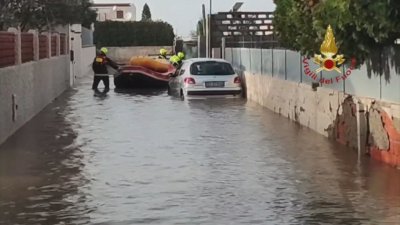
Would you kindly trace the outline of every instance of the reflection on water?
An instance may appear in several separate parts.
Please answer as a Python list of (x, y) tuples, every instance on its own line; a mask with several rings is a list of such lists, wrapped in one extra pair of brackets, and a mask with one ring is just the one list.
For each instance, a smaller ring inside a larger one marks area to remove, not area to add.
[(77, 137), (76, 133), (64, 118), (68, 112), (64, 100), (53, 104), (20, 131), (0, 148), (0, 224), (58, 224), (62, 222), (68, 224), (87, 224), (89, 220), (88, 216), (90, 209), (84, 204), (75, 204), (78, 202), (85, 203), (86, 196), (79, 190), (89, 182), (83, 172), (83, 155), (81, 149), (74, 146), (74, 141)]
[(115, 93), (129, 95), (133, 96), (137, 95), (152, 96), (156, 96), (164, 94), (166, 91), (166, 89), (115, 89), (114, 91)]
[(217, 99), (184, 101), (168, 96), (166, 90), (134, 91), (113, 90), (102, 96), (94, 95), (88, 81), (68, 93), (51, 105), (0, 148), (0, 224), (110, 224), (114, 225), (131, 224), (345, 224), (399, 224), (400, 218), (400, 171), (366, 159), (358, 164), (355, 154), (306, 129), (301, 128), (287, 120), (255, 105), (239, 99)]

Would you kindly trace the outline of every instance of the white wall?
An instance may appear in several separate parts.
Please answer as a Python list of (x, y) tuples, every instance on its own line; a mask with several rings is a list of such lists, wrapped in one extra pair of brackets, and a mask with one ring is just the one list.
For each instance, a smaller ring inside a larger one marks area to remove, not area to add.
[[(98, 6), (92, 7), (98, 12), (97, 21), (104, 21), (108, 20), (117, 21), (135, 21), (136, 19), (136, 8), (132, 3), (130, 7), (120, 6)], [(118, 19), (117, 16), (117, 11), (123, 11), (124, 17), (123, 19)]]
[(75, 24), (70, 26), (69, 39), (69, 49), (73, 51), (74, 53), (74, 59), (70, 64), (70, 72), (71, 70), (70, 79), (70, 84), (71, 86), (75, 84), (75, 79), (79, 77), (82, 74), (81, 69), (81, 63), (82, 57), (81, 59), (82, 51), (82, 43), (81, 36), (82, 28), (80, 24)]
[(93, 61), (96, 54), (96, 47), (94, 46), (90, 47), (86, 47), (82, 48), (81, 55), (81, 74), (77, 77), (79, 78), (88, 75), (93, 75), (92, 67), (91, 66)]
[[(70, 71), (68, 55), (55, 57), (34, 62), (25, 63), (17, 66), (13, 66), (0, 69), (0, 144), (38, 113), (64, 91), (69, 87)], [(16, 120), (13, 122), (13, 107), (16, 107)], [(12, 95), (16, 95), (16, 106), (13, 106)]]

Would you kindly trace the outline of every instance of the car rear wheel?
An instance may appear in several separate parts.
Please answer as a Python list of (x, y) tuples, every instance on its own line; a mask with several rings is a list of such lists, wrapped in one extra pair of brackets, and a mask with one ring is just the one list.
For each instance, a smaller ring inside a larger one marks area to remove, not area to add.
[(185, 99), (184, 94), (182, 88), (180, 91), (180, 99), (183, 100)]
[(167, 90), (167, 94), (169, 95), (173, 94), (171, 92), (170, 86), (168, 86)]

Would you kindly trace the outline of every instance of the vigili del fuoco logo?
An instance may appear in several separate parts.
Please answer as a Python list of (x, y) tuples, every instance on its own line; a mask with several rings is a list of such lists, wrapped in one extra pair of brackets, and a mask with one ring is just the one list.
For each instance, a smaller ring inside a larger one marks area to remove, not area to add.
[[(317, 54), (314, 55), (313, 60), (319, 67), (317, 70), (313, 71), (310, 68), (309, 59), (304, 56), (303, 61), (304, 73), (312, 79), (320, 83), (325, 84), (329, 84), (338, 83), (347, 79), (351, 74), (354, 69), (356, 64), (356, 60), (352, 58), (350, 67), (343, 74), (339, 67), (345, 62), (344, 55), (338, 54), (338, 49), (336, 45), (335, 38), (331, 26), (329, 25), (326, 32), (324, 40), (320, 48), (321, 55)], [(325, 77), (320, 77), (316, 74), (322, 71), (334, 71), (338, 73), (338, 76), (329, 78)]]

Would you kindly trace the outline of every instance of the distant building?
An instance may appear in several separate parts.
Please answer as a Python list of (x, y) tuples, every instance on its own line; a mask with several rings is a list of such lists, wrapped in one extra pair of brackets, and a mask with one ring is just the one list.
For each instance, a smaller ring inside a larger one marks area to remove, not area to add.
[(94, 3), (92, 7), (92, 8), (96, 10), (98, 14), (97, 19), (97, 21), (135, 21), (136, 19), (136, 8), (134, 4), (124, 3), (108, 3), (102, 4), (98, 3)]

